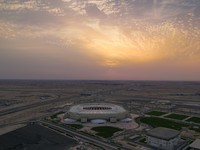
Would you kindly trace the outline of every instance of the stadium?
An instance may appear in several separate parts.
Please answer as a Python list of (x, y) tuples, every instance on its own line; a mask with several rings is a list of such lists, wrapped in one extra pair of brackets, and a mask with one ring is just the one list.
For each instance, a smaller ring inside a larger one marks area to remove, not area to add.
[(64, 121), (67, 122), (79, 121), (83, 123), (90, 121), (93, 123), (98, 123), (98, 124), (107, 122), (108, 121), (113, 122), (122, 121), (127, 122), (131, 120), (129, 117), (130, 116), (128, 112), (122, 107), (114, 104), (104, 103), (88, 103), (84, 104), (80, 104), (72, 106), (64, 115)]

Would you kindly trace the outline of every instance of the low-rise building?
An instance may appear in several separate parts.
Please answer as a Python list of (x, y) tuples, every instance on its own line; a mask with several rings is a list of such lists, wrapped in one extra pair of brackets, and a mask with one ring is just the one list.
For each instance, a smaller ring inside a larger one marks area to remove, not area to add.
[(162, 127), (157, 127), (159, 128), (155, 128), (147, 132), (146, 137), (147, 144), (153, 147), (154, 147), (164, 150), (173, 150), (179, 145), (180, 139), (180, 132), (176, 130)]
[(196, 139), (194, 142), (189, 145), (189, 150), (200, 150), (200, 139)]

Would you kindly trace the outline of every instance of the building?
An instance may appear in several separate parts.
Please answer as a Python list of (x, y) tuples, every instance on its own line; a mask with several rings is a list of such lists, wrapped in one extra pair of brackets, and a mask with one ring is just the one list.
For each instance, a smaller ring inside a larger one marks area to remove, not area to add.
[(200, 139), (196, 139), (194, 142), (189, 145), (189, 150), (200, 150)]
[(180, 132), (176, 130), (162, 127), (159, 127), (155, 128), (147, 132), (146, 137), (147, 144), (153, 147), (154, 147), (164, 150), (173, 150), (179, 145), (180, 139)]
[(84, 104), (80, 104), (72, 106), (65, 114), (64, 116), (64, 120), (67, 119), (72, 119), (76, 121), (81, 121), (79, 122), (85, 123), (89, 121), (93, 122), (97, 122), (104, 123), (108, 121), (113, 122), (113, 123), (127, 118), (129, 117), (129, 113), (122, 107), (114, 104), (104, 103), (86, 103)]

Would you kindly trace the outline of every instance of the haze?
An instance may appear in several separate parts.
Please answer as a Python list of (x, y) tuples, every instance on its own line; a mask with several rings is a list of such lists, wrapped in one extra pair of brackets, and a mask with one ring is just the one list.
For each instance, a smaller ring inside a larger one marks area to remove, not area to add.
[(200, 0), (36, 0), (0, 0), (0, 79), (76, 79), (129, 80), (200, 80), (200, 71), (199, 67), (200, 63)]

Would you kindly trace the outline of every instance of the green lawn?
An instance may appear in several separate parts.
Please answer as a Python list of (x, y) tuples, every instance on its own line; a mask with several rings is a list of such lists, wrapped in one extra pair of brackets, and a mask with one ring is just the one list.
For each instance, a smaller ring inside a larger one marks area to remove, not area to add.
[(157, 116), (161, 116), (168, 113), (165, 112), (157, 111), (156, 111), (152, 111), (145, 114), (150, 115)]
[(142, 138), (139, 142), (146, 144), (146, 138)]
[(54, 114), (51, 116), (49, 117), (52, 119), (58, 118), (57, 117), (57, 116), (64, 113), (65, 112), (61, 111), (59, 112), (58, 112)]
[(198, 117), (192, 117), (186, 120), (187, 121), (189, 122), (200, 123), (200, 118)]
[(200, 127), (191, 127), (188, 129), (193, 130), (200, 133)]
[(122, 129), (114, 127), (106, 126), (100, 126), (98, 127), (94, 127), (90, 130), (96, 131), (97, 132), (96, 135), (106, 138), (112, 137), (115, 132), (122, 131)]
[(161, 118), (151, 117), (142, 117), (137, 119), (138, 120), (142, 123), (147, 124), (153, 127), (163, 127), (170, 128), (178, 130), (181, 130), (183, 126), (184, 127), (188, 127), (189, 126), (183, 123), (177, 123), (173, 121)]
[(181, 120), (185, 119), (190, 116), (178, 114), (171, 114), (164, 117), (174, 119)]

